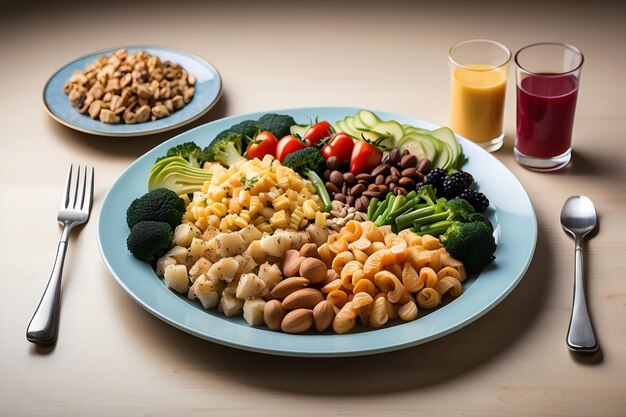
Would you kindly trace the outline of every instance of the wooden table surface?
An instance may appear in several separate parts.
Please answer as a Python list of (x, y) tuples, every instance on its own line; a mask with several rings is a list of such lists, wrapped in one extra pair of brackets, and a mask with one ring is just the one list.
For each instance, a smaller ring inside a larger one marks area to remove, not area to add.
[[(399, 415), (459, 416), (626, 416), (626, 279), (622, 262), (626, 253), (624, 209), (626, 202), (626, 81), (626, 30), (623, 23), (626, 7), (600, 2), (388, 2), (220, 2), (50, 2), (42, 5), (31, 1), (4, 6), (0, 21), (2, 151), (0, 155), (0, 263), (2, 270), (0, 285), (0, 416), (28, 416), (321, 415), (350, 416)], [(100, 205), (110, 185), (132, 161), (157, 144), (189, 128), (144, 138), (111, 139), (75, 132), (53, 121), (43, 110), (41, 95), (45, 81), (60, 66), (86, 52), (123, 44), (152, 43), (183, 49), (207, 59), (219, 69), (224, 81), (224, 95), (218, 105), (193, 126), (234, 114), (288, 107), (346, 105), (396, 112), (445, 125), (449, 122), (448, 48), (458, 41), (480, 37), (502, 41), (514, 52), (525, 45), (543, 40), (576, 44), (585, 54), (573, 142), (572, 166), (553, 174), (531, 172), (517, 165), (511, 153), (515, 129), (515, 89), (511, 70), (507, 92), (505, 145), (493, 154), (516, 175), (528, 191), (538, 217), (539, 235), (534, 259), (521, 283), (502, 303), (474, 323), (450, 335), (413, 348), (367, 357), (327, 359), (284, 358), (241, 351), (198, 339), (161, 322), (138, 306), (109, 275), (99, 254), (95, 228)], [(95, 206), (91, 222), (72, 236), (64, 276), (60, 336), (53, 350), (38, 349), (25, 340), (25, 330), (47, 281), (60, 231), (54, 220), (69, 162), (92, 163), (96, 170)], [(560, 209), (567, 196), (584, 193), (595, 202), (599, 216), (599, 231), (586, 245), (587, 294), (601, 350), (593, 356), (577, 356), (566, 350), (565, 337), (572, 302), (574, 243), (559, 226)]]

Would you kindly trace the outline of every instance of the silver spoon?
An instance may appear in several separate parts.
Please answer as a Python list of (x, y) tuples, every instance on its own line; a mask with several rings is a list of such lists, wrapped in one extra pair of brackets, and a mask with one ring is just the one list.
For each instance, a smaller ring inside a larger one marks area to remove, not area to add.
[(578, 352), (594, 352), (599, 348), (590, 319), (586, 302), (583, 279), (583, 253), (582, 242), (585, 236), (596, 227), (597, 217), (594, 205), (588, 197), (581, 195), (569, 197), (564, 204), (560, 217), (562, 227), (574, 237), (575, 241), (575, 278), (573, 307), (567, 335), (567, 345), (570, 350)]

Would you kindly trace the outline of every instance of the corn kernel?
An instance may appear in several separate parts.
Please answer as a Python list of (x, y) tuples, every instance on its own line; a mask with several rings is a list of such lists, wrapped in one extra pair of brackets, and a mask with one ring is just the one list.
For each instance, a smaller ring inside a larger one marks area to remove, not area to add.
[(280, 210), (284, 210), (288, 208), (290, 203), (288, 198), (284, 195), (282, 195), (272, 200), (272, 204), (275, 210), (279, 211)]
[(239, 216), (235, 219), (235, 225), (236, 225), (243, 229), (244, 228), (248, 225), (248, 222), (243, 218)]
[(225, 204), (221, 203), (214, 203), (209, 207), (211, 207), (211, 211), (216, 215), (222, 217), (226, 214), (227, 210), (227, 208)]
[(270, 224), (275, 227), (287, 227), (288, 223), (288, 219), (285, 210), (281, 210), (274, 213), (269, 220)]

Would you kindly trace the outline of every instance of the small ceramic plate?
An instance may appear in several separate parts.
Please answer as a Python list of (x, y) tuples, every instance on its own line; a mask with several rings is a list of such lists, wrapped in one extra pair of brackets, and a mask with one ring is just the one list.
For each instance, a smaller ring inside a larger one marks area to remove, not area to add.
[[(455, 331), (481, 317), (504, 299), (521, 280), (533, 257), (537, 236), (537, 223), (534, 210), (526, 192), (515, 176), (497, 159), (479, 146), (459, 137), (467, 162), (463, 168), (472, 173), (481, 190), (489, 197), (491, 204), (488, 214), (494, 225), (497, 242), (496, 260), (488, 265), (478, 276), (469, 277), (463, 284), (463, 294), (445, 305), (413, 321), (405, 323), (398, 319), (377, 330), (359, 327), (347, 334), (317, 333), (294, 335), (271, 331), (265, 326), (250, 327), (241, 316), (228, 318), (214, 310), (204, 310), (201, 305), (169, 290), (148, 265), (135, 259), (126, 248), (126, 239), (129, 233), (125, 218), (126, 209), (133, 200), (147, 192), (147, 180), (154, 161), (172, 146), (188, 141), (194, 141), (204, 147), (218, 133), (236, 123), (249, 119), (256, 119), (264, 113), (290, 114), (298, 123), (305, 123), (309, 120), (327, 120), (332, 123), (358, 112), (358, 108), (328, 107), (275, 110), (226, 118), (205, 124), (183, 133), (156, 147), (132, 163), (110, 188), (102, 203), (98, 224), (98, 240), (104, 263), (114, 278), (129, 295), (146, 310), (173, 326), (196, 336), (221, 344), (258, 352), (289, 356), (334, 357), (373, 354), (399, 349), (427, 342)], [(437, 128), (434, 124), (410, 117), (386, 112), (374, 111), (378, 116), (386, 120), (390, 119), (428, 129)]]
[[(146, 45), (134, 45), (130, 46), (121, 46), (89, 53), (67, 64), (55, 72), (45, 85), (43, 93), (44, 106), (52, 118), (65, 125), (76, 130), (96, 135), (115, 137), (141, 136), (162, 132), (176, 128), (195, 120), (209, 111), (217, 102), (221, 96), (222, 86), (221, 78), (216, 68), (204, 60), (187, 52), (166, 47)], [(129, 53), (144, 50), (152, 55), (157, 56), (163, 61), (167, 60), (180, 64), (183, 68), (196, 77), (195, 93), (193, 98), (186, 106), (167, 117), (153, 121), (135, 124), (108, 124), (93, 119), (86, 114), (82, 114), (73, 106), (63, 90), (63, 86), (76, 69), (83, 70), (88, 64), (94, 62), (100, 55), (108, 55), (121, 48), (126, 48)]]

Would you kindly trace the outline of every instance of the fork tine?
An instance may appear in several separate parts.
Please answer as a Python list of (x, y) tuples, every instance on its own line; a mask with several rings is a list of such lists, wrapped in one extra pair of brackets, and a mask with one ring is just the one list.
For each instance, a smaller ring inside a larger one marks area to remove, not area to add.
[(62, 208), (68, 208), (69, 200), (70, 202), (71, 186), (72, 174), (73, 168), (73, 164), (71, 164), (69, 168), (65, 186), (65, 193), (61, 205)]
[(85, 166), (83, 175), (78, 177), (77, 186), (77, 199), (74, 208), (80, 210), (84, 202), (85, 196), (85, 192), (87, 180), (87, 166)]
[(85, 170), (85, 185), (86, 185), (85, 189), (83, 202), (81, 205), (81, 211), (85, 212), (89, 214), (91, 209), (93, 198), (94, 173), (94, 167), (91, 167), (91, 173), (88, 179), (88, 168), (86, 165)]
[(76, 176), (72, 176), (72, 183), (70, 191), (70, 196), (69, 201), (67, 205), (67, 209), (71, 209), (75, 208), (78, 195), (79, 186), (80, 180), (81, 168), (78, 164), (76, 172)]

